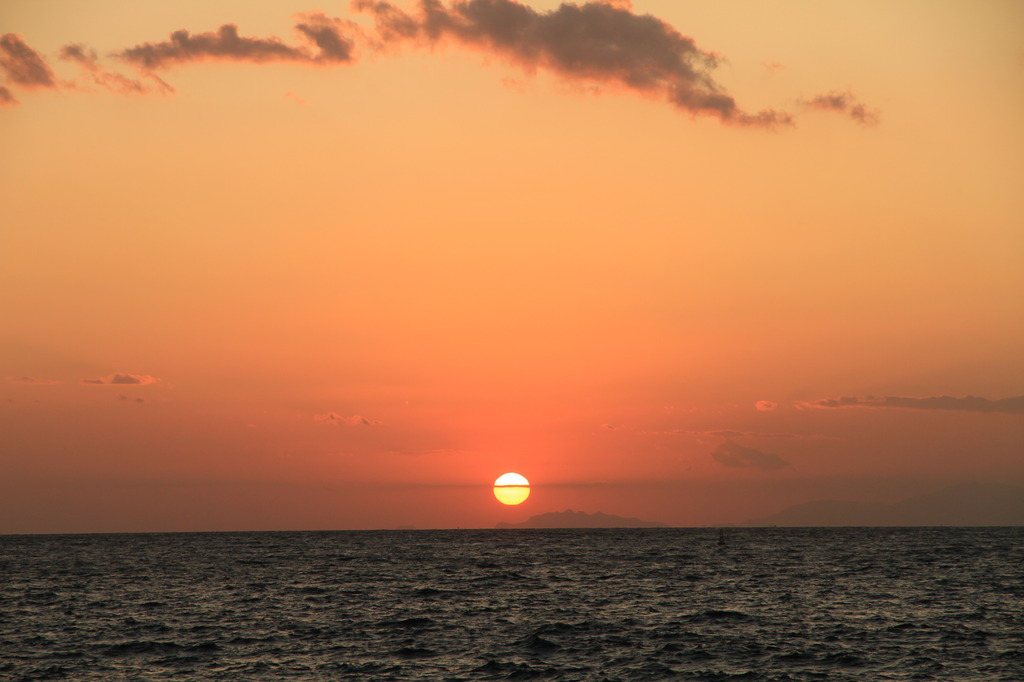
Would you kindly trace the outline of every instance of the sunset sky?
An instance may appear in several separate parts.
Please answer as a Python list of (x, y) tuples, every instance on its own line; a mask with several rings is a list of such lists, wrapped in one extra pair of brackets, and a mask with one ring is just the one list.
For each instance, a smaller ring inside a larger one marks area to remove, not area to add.
[[(7, 0), (0, 16), (0, 533), (486, 527), (568, 507), (688, 526), (734, 523), (821, 498), (893, 501), (962, 481), (1024, 483), (1024, 4), (1019, 2), (642, 0), (564, 5), (552, 0), (341, 2), (263, 1)], [(512, 470), (531, 480), (532, 496), (520, 507), (502, 507), (491, 494), (494, 478)]]

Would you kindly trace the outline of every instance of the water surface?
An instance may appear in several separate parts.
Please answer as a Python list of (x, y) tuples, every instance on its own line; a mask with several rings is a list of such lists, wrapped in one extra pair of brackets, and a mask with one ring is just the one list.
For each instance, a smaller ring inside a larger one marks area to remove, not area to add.
[(723, 546), (711, 529), (502, 530), (0, 536), (0, 678), (100, 680), (377, 679), (748, 680), (1024, 680), (1024, 528), (782, 529), (727, 530)]

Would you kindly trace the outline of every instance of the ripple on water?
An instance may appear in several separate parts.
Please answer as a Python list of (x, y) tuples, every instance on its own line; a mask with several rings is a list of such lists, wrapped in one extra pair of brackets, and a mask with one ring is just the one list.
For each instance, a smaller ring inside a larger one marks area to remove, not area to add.
[(655, 530), (181, 534), (122, 536), (0, 536), (0, 622), (18, 624), (0, 635), (0, 677), (15, 679), (137, 679), (165, 677), (195, 680), (266, 679), (698, 679), (703, 680), (1024, 679), (1024, 577), (1024, 533), (1019, 529), (733, 529), (726, 547), (717, 546), (717, 531), (659, 528)]

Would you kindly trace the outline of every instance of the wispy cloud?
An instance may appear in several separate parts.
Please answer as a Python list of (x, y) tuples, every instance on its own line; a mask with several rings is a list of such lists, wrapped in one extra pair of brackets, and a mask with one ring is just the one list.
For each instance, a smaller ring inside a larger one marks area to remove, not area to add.
[(777, 403), (769, 400), (760, 400), (755, 403), (755, 409), (758, 411), (774, 411), (777, 407)]
[(409, 449), (393, 450), (387, 451), (382, 454), (389, 455), (396, 455), (417, 457), (450, 455), (459, 453), (460, 451), (456, 449), (449, 448), (417, 449), (411, 448)]
[(879, 115), (877, 111), (871, 111), (850, 92), (832, 92), (825, 94), (819, 95), (805, 102), (807, 108), (825, 111), (832, 111), (845, 114), (861, 125), (872, 126), (879, 124)]
[(571, 80), (618, 87), (637, 92), (662, 96), (671, 104), (693, 115), (710, 115), (730, 124), (775, 127), (793, 123), (791, 115), (770, 109), (754, 113), (744, 111), (712, 77), (720, 57), (697, 46), (694, 40), (654, 16), (634, 14), (628, 4), (600, 2), (561, 5), (555, 10), (543, 13), (513, 0), (465, 0), (446, 6), (438, 0), (420, 0), (411, 13), (385, 0), (353, 0), (354, 9), (374, 16), (379, 42), (384, 48), (408, 44), (430, 47), (448, 41), (501, 56), (527, 70), (545, 69)]
[(149, 385), (159, 382), (158, 378), (148, 375), (139, 375), (124, 373), (115, 373), (105, 377), (93, 379), (83, 379), (81, 383), (88, 385)]
[[(827, 438), (827, 436), (813, 433), (809, 434), (751, 431), (732, 429), (700, 430), (688, 429), (670, 429), (666, 430), (640, 430), (635, 432), (640, 434), (657, 436), (664, 435), (685, 435), (703, 437), (726, 438), (756, 438), (761, 439), (768, 438), (781, 439), (814, 440)], [(608, 425), (601, 425), (606, 429), (624, 429), (634, 431), (627, 427)]]
[(171, 33), (168, 40), (155, 43), (146, 42), (120, 51), (116, 56), (145, 70), (154, 70), (191, 62), (213, 60), (260, 63), (271, 62), (290, 62), (312, 64), (339, 64), (353, 61), (354, 42), (346, 32), (351, 33), (359, 30), (352, 22), (327, 16), (318, 12), (301, 14), (295, 28), (308, 45), (295, 47), (276, 37), (263, 38), (242, 36), (235, 24), (224, 24), (216, 31), (193, 34), (184, 29)]
[(0, 37), (0, 68), (4, 73), (9, 82), (25, 88), (57, 88), (55, 75), (45, 61), (37, 52), (27, 45), (21, 36), (13, 33), (7, 33)]
[(322, 414), (314, 415), (313, 419), (318, 422), (325, 423), (334, 426), (369, 426), (381, 424), (381, 421), (373, 420), (361, 415), (342, 416), (332, 411)]
[(815, 439), (823, 437), (816, 434), (807, 435), (801, 434), (770, 432), (745, 431), (730, 429), (723, 429), (722, 430), (694, 431), (688, 432), (697, 435), (730, 438), (744, 437), (745, 438), (773, 438), (796, 439)]
[(61, 59), (79, 64), (83, 74), (94, 84), (109, 91), (121, 94), (147, 94), (152, 92), (173, 93), (174, 89), (168, 84), (152, 73), (146, 73), (145, 77), (149, 82), (128, 77), (122, 74), (110, 71), (100, 65), (97, 53), (81, 44), (68, 44), (62, 48), (59, 55)]
[(20, 103), (13, 95), (9, 89), (3, 86), (0, 86), (0, 107), (9, 106), (16, 106)]
[(61, 383), (60, 381), (26, 376), (22, 376), (20, 377), (7, 377), (7, 381), (15, 383), (37, 385), (53, 385)]
[(727, 442), (718, 446), (711, 454), (712, 458), (724, 466), (742, 468), (751, 468), (766, 471), (771, 471), (789, 467), (789, 463), (774, 453), (763, 452), (752, 448), (741, 446), (731, 442)]
[(889, 396), (885, 397), (847, 397), (831, 398), (799, 403), (798, 407), (809, 409), (878, 408), (925, 410), (937, 410), (996, 413), (1024, 414), (1024, 396), (1020, 396), (994, 400), (969, 395), (964, 397), (956, 397), (946, 396), (919, 398)]

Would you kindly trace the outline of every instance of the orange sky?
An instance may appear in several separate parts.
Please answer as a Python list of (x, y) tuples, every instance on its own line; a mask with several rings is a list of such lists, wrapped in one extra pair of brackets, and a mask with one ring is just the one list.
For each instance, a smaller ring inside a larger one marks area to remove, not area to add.
[[(1024, 125), (1024, 8), (1018, 2), (623, 2), (562, 7), (556, 2), (394, 3), (388, 13), (357, 4), (13, 0), (0, 13), (0, 533), (491, 526), (569, 507), (684, 525), (731, 524), (820, 497), (890, 501), (964, 480), (1024, 483)], [(522, 507), (503, 508), (491, 496), (492, 480), (508, 470), (525, 474), (535, 486)]]

